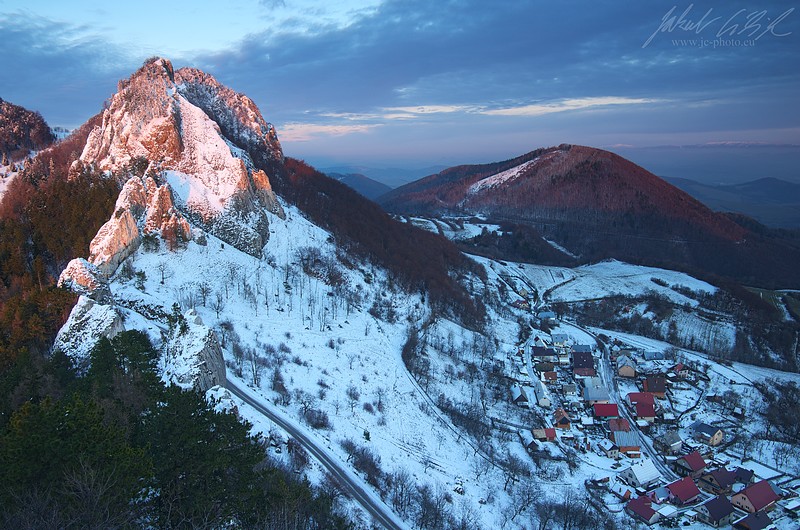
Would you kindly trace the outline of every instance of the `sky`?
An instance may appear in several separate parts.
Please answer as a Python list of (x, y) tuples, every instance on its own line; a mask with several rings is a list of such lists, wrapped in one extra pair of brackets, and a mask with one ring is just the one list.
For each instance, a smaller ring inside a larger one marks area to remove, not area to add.
[(413, 168), (499, 161), (542, 147), (564, 143), (583, 144), (616, 151), (660, 175), (733, 182), (769, 176), (800, 181), (800, 10), (786, 0), (716, 0), (711, 2), (537, 1), (301, 0), (231, 0), (215, 3), (189, 0), (120, 2), (25, 0), (0, 1), (0, 98), (41, 112), (51, 126), (76, 127), (100, 110), (118, 84), (152, 55), (168, 57), (174, 65), (199, 67), (255, 101), (265, 118), (276, 126), (285, 153), (316, 165)]

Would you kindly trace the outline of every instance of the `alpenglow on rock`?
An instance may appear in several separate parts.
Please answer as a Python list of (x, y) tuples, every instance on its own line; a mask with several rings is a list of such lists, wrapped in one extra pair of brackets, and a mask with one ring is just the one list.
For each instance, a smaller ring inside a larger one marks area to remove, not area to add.
[[(120, 82), (118, 88), (103, 116), (102, 124), (91, 132), (80, 158), (81, 162), (103, 171), (120, 172), (135, 164), (147, 161), (147, 174), (153, 177), (159, 186), (167, 184), (171, 192), (170, 200), (187, 218), (233, 246), (254, 256), (260, 256), (269, 236), (269, 225), (265, 209), (283, 218), (283, 212), (272, 190), (268, 175), (255, 167), (251, 153), (267, 168), (283, 161), (283, 154), (273, 127), (264, 120), (254, 103), (248, 98), (221, 85), (211, 76), (194, 69), (184, 69), (174, 72), (169, 60), (159, 58), (148, 61), (129, 78)], [(128, 219), (127, 227), (131, 228), (133, 219)]]

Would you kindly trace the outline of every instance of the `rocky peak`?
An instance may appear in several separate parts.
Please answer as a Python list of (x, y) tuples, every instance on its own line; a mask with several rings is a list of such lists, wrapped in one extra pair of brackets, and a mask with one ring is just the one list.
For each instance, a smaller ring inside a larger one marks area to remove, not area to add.
[(124, 172), (134, 161), (144, 159), (149, 162), (148, 172), (162, 185), (168, 185), (176, 207), (188, 218), (239, 249), (259, 256), (270, 232), (264, 209), (282, 217), (283, 212), (273, 192), (268, 175), (256, 168), (249, 153), (258, 153), (265, 159), (282, 163), (283, 156), (274, 128), (264, 120), (254, 103), (248, 98), (220, 85), (213, 77), (193, 69), (183, 69), (176, 73), (168, 59), (157, 58), (149, 60), (129, 78), (120, 82), (119, 89), (104, 112), (102, 123), (90, 133), (80, 163), (92, 165), (103, 171)]

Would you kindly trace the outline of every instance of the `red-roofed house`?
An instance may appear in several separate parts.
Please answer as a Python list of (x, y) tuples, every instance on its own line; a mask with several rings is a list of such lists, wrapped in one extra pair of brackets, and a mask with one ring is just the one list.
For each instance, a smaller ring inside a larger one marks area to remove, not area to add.
[(627, 395), (627, 400), (628, 404), (632, 407), (638, 403), (646, 403), (655, 404), (655, 397), (652, 393), (648, 392), (632, 392)]
[(749, 486), (733, 496), (731, 500), (734, 505), (747, 512), (752, 513), (764, 510), (769, 510), (780, 498), (768, 481), (762, 480)]
[(670, 500), (673, 504), (680, 505), (685, 505), (695, 500), (700, 495), (700, 491), (692, 478), (687, 476), (668, 485), (667, 488), (670, 493)]
[(609, 420), (608, 421), (608, 427), (610, 432), (615, 432), (620, 431), (629, 432), (631, 429), (630, 424), (628, 420), (624, 418), (614, 418)]
[(638, 402), (635, 406), (635, 415), (638, 420), (643, 420), (649, 422), (654, 422), (656, 416), (654, 404), (650, 403)]
[(606, 403), (606, 404), (601, 403), (597, 403), (593, 405), (593, 412), (595, 418), (603, 419), (618, 418), (619, 414), (618, 405)]
[(660, 518), (660, 514), (652, 508), (650, 498), (643, 496), (632, 500), (625, 507), (625, 511), (635, 519), (650, 525), (655, 524)]
[(540, 429), (533, 429), (532, 434), (534, 438), (540, 441), (545, 441), (552, 442), (556, 441), (557, 437), (555, 428), (544, 428)]
[(698, 451), (696, 450), (688, 454), (680, 457), (674, 461), (673, 466), (675, 472), (681, 476), (688, 476), (693, 478), (697, 478), (706, 470), (706, 463)]

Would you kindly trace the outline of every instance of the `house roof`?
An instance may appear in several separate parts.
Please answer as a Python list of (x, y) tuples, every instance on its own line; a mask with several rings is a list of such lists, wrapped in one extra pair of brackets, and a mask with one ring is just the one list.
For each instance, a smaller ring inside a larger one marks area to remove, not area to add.
[(626, 355), (622, 355), (617, 358), (616, 363), (618, 369), (624, 366), (630, 366), (636, 369), (636, 365), (635, 361)]
[(537, 346), (533, 346), (532, 351), (534, 357), (548, 357), (557, 356), (555, 349), (547, 347)]
[(553, 334), (552, 337), (553, 342), (565, 342), (570, 339), (569, 335), (565, 334), (561, 334), (557, 333), (558, 334)]
[(752, 480), (755, 473), (751, 470), (743, 467), (738, 467), (735, 471), (735, 481), (744, 484), (748, 484)]
[(666, 378), (659, 376), (650, 376), (645, 379), (643, 386), (645, 392), (664, 393), (666, 392)]
[(554, 421), (558, 422), (562, 420), (563, 419), (567, 419), (565, 420), (570, 421), (570, 418), (567, 412), (561, 407), (559, 407), (553, 412)]
[(712, 521), (718, 522), (727, 517), (736, 510), (726, 496), (720, 495), (708, 501), (702, 505), (708, 513)]
[(655, 397), (653, 393), (649, 392), (630, 392), (627, 396), (628, 402), (632, 404), (640, 403), (644, 403), (655, 404)]
[(779, 495), (775, 492), (769, 482), (765, 480), (763, 480), (750, 485), (739, 493), (746, 496), (757, 512), (761, 510), (780, 499)]
[(576, 344), (578, 345), (573, 345), (571, 349), (575, 353), (590, 353), (593, 351), (593, 347), (591, 345), (581, 344)]
[(673, 496), (677, 498), (682, 504), (691, 500), (700, 494), (700, 491), (692, 478), (688, 476), (672, 483), (667, 486)]
[(518, 386), (511, 386), (512, 400), (515, 401), (528, 401), (528, 397), (522, 388)]
[(611, 432), (620, 431), (630, 431), (631, 428), (628, 420), (624, 418), (613, 418), (608, 420), (608, 427)]
[(626, 509), (635, 514), (644, 520), (649, 521), (656, 515), (656, 511), (652, 508), (650, 499), (645, 496), (639, 497), (632, 500), (627, 504)]
[(670, 430), (665, 433), (660, 437), (658, 439), (662, 444), (671, 446), (678, 443), (682, 443), (682, 440), (678, 432), (674, 430)]
[(654, 418), (656, 416), (654, 404), (650, 403), (646, 403), (638, 402), (636, 405), (636, 418), (643, 418), (650, 417)]
[(583, 394), (584, 400), (589, 401), (606, 401), (610, 399), (607, 389), (600, 387), (585, 387)]
[(733, 485), (736, 481), (736, 472), (727, 469), (723, 467), (713, 470), (705, 475), (706, 477), (710, 475), (716, 483), (721, 489), (725, 489)]
[(684, 460), (690, 469), (695, 472), (700, 471), (706, 467), (706, 463), (703, 458), (697, 450), (692, 452), (679, 458), (679, 460)]
[(721, 429), (712, 426), (700, 421), (697, 421), (690, 425), (690, 429), (694, 432), (708, 437), (709, 438), (713, 437)]
[(556, 439), (556, 432), (555, 428), (545, 428), (544, 430), (546, 438), (549, 439)]
[(585, 352), (575, 351), (573, 354), (573, 368), (576, 369), (583, 368), (587, 368), (594, 369), (594, 361), (592, 356), (590, 352)]
[(612, 439), (620, 448), (629, 447), (641, 447), (639, 439), (636, 433), (628, 431), (616, 431), (612, 433)]
[(767, 514), (763, 512), (757, 512), (748, 515), (742, 519), (734, 523), (734, 527), (750, 530), (763, 530), (770, 526), (773, 522)]
[(607, 451), (611, 450), (615, 448), (619, 449), (618, 448), (611, 440), (606, 439), (602, 439), (598, 442), (598, 446)]
[(598, 403), (593, 405), (593, 412), (595, 417), (618, 417), (619, 415), (618, 404), (608, 404)]
[(661, 479), (661, 474), (650, 459), (645, 458), (627, 468), (625, 471), (631, 470), (630, 471), (635, 477), (639, 484), (647, 484), (656, 482)]
[(558, 375), (556, 371), (546, 371), (542, 373), (544, 380), (551, 381), (555, 381), (558, 379)]

